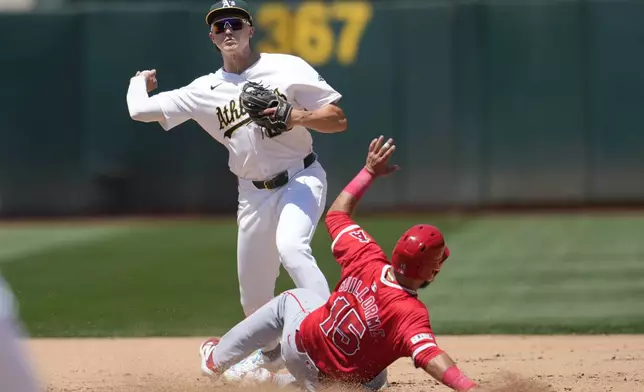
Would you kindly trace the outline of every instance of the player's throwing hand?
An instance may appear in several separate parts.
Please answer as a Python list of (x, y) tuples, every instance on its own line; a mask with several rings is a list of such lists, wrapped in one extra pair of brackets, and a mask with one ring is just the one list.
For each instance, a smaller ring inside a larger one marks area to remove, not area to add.
[(401, 169), (398, 165), (389, 166), (388, 161), (395, 150), (395, 146), (391, 137), (383, 144), (384, 137), (380, 135), (380, 137), (371, 141), (365, 167), (372, 174), (377, 177), (384, 176)]
[(134, 76), (138, 76), (140, 75), (144, 77), (146, 82), (147, 93), (148, 92), (150, 92), (154, 90), (158, 87), (158, 84), (156, 76), (156, 71), (154, 68), (153, 70), (137, 71), (136, 75)]

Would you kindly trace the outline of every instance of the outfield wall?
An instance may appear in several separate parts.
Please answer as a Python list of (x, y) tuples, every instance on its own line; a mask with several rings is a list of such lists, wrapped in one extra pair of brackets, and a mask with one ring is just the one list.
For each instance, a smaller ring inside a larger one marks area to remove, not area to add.
[[(326, 79), (345, 95), (342, 102), (348, 117), (349, 131), (340, 135), (315, 135), (316, 149), (329, 175), (329, 195), (336, 194), (362, 164), (368, 141), (381, 133), (395, 137), (398, 147), (396, 160), (404, 170), (382, 183), (364, 199), (371, 207), (407, 205), (473, 207), (501, 204), (631, 202), (644, 200), (642, 168), (644, 161), (644, 55), (640, 47), (644, 36), (644, 2), (630, 0), (617, 2), (573, 1), (489, 2), (396, 1), (388, 2), (261, 3), (255, 13), (259, 31), (256, 44), (260, 50), (296, 53), (317, 67)], [(165, 134), (159, 125), (135, 123), (129, 118), (125, 98), (129, 77), (140, 69), (157, 68), (161, 90), (177, 88), (222, 65), (207, 36), (203, 4), (98, 6), (58, 11), (0, 15), (1, 80), (0, 101), (0, 215), (184, 212), (235, 212), (236, 180), (227, 170), (226, 150), (191, 122)]]

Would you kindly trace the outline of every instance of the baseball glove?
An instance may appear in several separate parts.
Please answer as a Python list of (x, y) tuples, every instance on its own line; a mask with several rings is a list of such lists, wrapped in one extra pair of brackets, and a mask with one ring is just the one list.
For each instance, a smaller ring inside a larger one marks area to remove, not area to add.
[[(272, 138), (288, 131), (288, 122), (293, 106), (284, 97), (256, 82), (247, 82), (243, 87), (240, 96), (240, 103), (243, 108), (249, 115), (252, 121), (263, 128), (264, 135), (270, 138)], [(262, 114), (265, 109), (276, 108), (276, 112), (271, 116)]]

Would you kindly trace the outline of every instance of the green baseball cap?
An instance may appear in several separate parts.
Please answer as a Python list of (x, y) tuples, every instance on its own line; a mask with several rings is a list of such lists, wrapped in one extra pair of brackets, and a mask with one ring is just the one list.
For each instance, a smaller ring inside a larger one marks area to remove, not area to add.
[(253, 23), (252, 16), (249, 10), (250, 8), (246, 2), (242, 0), (220, 0), (211, 6), (205, 18), (207, 25), (211, 25), (213, 21), (218, 16), (223, 14), (242, 17), (248, 20), (252, 27)]

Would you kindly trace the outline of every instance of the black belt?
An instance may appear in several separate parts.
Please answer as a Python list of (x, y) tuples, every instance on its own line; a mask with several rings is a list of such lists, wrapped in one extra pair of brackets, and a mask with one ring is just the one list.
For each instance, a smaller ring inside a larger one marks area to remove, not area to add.
[[(274, 177), (270, 179), (263, 181), (252, 181), (256, 188), (261, 189), (267, 189), (269, 190), (278, 188), (288, 183), (289, 179), (288, 171), (283, 171)], [(304, 168), (307, 168), (311, 165), (316, 161), (317, 155), (313, 152), (303, 158)]]

